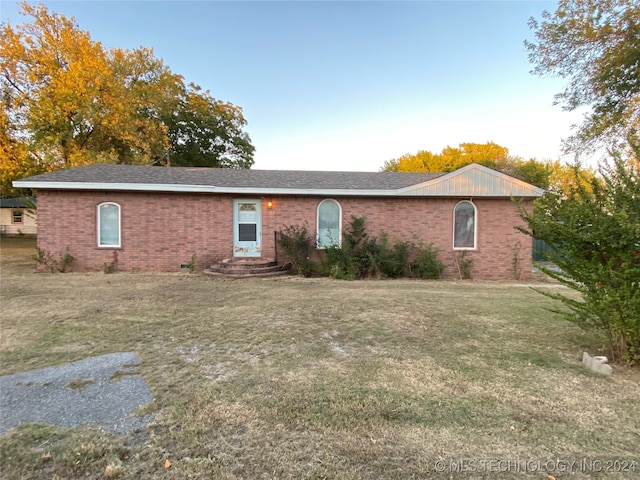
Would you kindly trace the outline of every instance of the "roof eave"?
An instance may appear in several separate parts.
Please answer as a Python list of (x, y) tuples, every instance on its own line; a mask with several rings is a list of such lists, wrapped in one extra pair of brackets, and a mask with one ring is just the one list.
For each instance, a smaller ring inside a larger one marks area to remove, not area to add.
[(305, 195), (346, 196), (397, 196), (397, 190), (365, 189), (312, 189), (290, 188), (266, 188), (244, 187), (226, 187), (206, 185), (160, 184), (134, 183), (104, 183), (82, 182), (68, 182), (16, 181), (12, 183), (15, 187), (48, 190), (99, 190), (122, 191), (159, 192), (192, 193), (241, 194), (250, 195)]
[[(181, 193), (205, 193), (228, 194), (257, 195), (302, 195), (335, 196), (388, 197), (408, 197), (412, 196), (431, 197), (442, 197), (443, 195), (435, 192), (425, 192), (417, 195), (409, 189), (404, 188), (398, 189), (322, 189), (276, 188), (230, 187), (222, 187), (206, 185), (160, 184), (134, 183), (104, 183), (82, 182), (55, 182), (27, 181), (14, 181), (13, 185), (20, 188), (28, 188), (44, 190), (94, 190)], [(472, 197), (496, 197), (496, 194), (476, 194)], [(443, 196), (466, 198), (469, 194), (444, 195)], [(534, 198), (543, 194), (538, 195), (512, 195), (519, 198), (528, 197)]]

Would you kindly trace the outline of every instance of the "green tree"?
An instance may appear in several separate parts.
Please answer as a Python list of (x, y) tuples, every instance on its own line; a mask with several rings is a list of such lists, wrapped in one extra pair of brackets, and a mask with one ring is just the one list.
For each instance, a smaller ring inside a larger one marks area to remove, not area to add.
[(11, 181), (28, 175), (98, 162), (152, 165), (169, 161), (174, 165), (185, 165), (248, 168), (252, 166), (254, 148), (243, 128), (246, 122), (239, 107), (217, 100), (193, 84), (186, 86), (182, 77), (174, 73), (148, 48), (107, 50), (76, 25), (73, 19), (50, 12), (42, 5), (34, 6), (24, 2), (21, 11), (32, 20), (16, 27), (4, 22), (0, 31), (0, 75), (3, 113), (0, 132), (0, 167), (3, 179), (3, 197), (12, 194)]
[(209, 92), (200, 92), (200, 87), (191, 84), (180, 92), (178, 105), (167, 113), (162, 119), (167, 126), (171, 147), (169, 159), (171, 166), (188, 166), (234, 168), (250, 168), (253, 164), (254, 148), (247, 133), (242, 130), (246, 123), (240, 108), (230, 103), (221, 102), (210, 96)]
[(589, 180), (590, 188), (585, 187), (586, 180), (578, 167), (575, 171), (573, 185), (568, 195), (561, 193), (548, 193), (535, 203), (533, 212), (520, 211), (528, 226), (521, 231), (545, 241), (552, 250), (546, 255), (561, 271), (543, 268), (546, 273), (579, 294), (579, 298), (559, 292), (540, 291), (545, 295), (560, 301), (568, 308), (555, 310), (563, 317), (587, 329), (594, 329), (604, 334), (613, 360), (624, 360), (631, 363), (640, 362), (640, 165), (637, 160), (640, 149), (635, 147), (636, 156), (626, 162), (619, 156), (614, 157), (610, 163), (601, 167), (600, 176)]
[(552, 171), (550, 162), (541, 162), (535, 159), (525, 160), (519, 157), (509, 157), (505, 162), (496, 166), (498, 170), (513, 177), (521, 179), (529, 183), (545, 189), (551, 187), (551, 181)]
[(567, 147), (574, 150), (593, 149), (603, 145), (620, 148), (639, 140), (640, 112), (640, 3), (636, 0), (561, 0), (555, 12), (543, 11), (541, 22), (532, 17), (528, 23), (535, 35), (535, 41), (525, 41), (530, 61), (535, 67), (532, 72), (539, 75), (553, 74), (570, 81), (564, 91), (556, 95), (555, 102), (570, 111), (583, 107), (590, 108), (577, 132), (567, 140)]

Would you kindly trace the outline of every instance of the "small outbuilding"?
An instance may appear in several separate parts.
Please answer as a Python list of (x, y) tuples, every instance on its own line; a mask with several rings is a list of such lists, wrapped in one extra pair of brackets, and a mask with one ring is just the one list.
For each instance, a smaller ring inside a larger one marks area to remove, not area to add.
[(35, 207), (35, 199), (32, 197), (20, 197), (18, 198), (10, 198), (0, 199), (0, 234), (5, 235), (33, 235), (37, 234), (37, 213)]

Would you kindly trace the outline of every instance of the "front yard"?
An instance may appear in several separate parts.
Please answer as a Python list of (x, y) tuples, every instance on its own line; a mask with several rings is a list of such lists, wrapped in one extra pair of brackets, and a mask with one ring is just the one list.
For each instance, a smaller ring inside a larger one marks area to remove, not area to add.
[[(342, 478), (544, 478), (634, 478), (640, 473), (640, 375), (637, 369), (615, 367), (611, 378), (587, 372), (580, 363), (583, 350), (597, 355), (602, 345), (571, 324), (558, 320), (546, 310), (552, 302), (522, 284), (428, 281), (343, 281), (291, 278), (228, 281), (187, 274), (108, 274), (100, 273), (36, 274), (30, 257), (35, 245), (20, 239), (2, 240), (0, 364), (4, 375), (114, 352), (135, 351), (142, 360), (138, 371), (150, 385), (155, 399), (142, 410), (156, 418), (147, 429), (124, 438), (92, 426), (67, 429), (41, 425), (23, 425), (0, 438), (3, 478)], [(562, 288), (549, 282), (541, 288)]]

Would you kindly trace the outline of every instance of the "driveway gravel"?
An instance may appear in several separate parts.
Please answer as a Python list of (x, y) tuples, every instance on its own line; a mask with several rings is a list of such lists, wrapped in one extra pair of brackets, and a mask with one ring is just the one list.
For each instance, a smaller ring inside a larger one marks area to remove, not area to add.
[(152, 393), (144, 379), (135, 373), (135, 366), (139, 364), (139, 357), (133, 352), (121, 352), (89, 358), (74, 362), (27, 372), (0, 377), (0, 435), (23, 423), (34, 422), (68, 427), (86, 424), (98, 424), (107, 429), (123, 434), (145, 427), (151, 420), (151, 416), (136, 416), (132, 415), (136, 409), (152, 400)]

